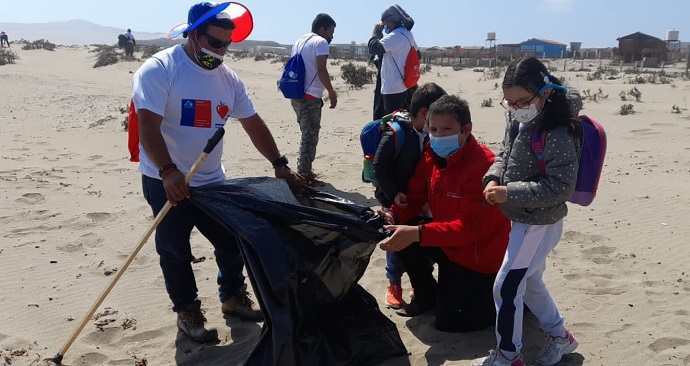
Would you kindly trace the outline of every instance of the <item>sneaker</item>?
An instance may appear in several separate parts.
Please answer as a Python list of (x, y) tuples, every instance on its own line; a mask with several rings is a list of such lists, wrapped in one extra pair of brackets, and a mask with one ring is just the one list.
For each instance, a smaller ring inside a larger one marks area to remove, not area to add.
[(511, 360), (504, 356), (500, 349), (491, 350), (488, 356), (481, 358), (476, 359), (472, 361), (472, 366), (525, 366), (522, 355), (520, 353)]
[(404, 301), (402, 298), (402, 289), (401, 285), (397, 284), (390, 284), (387, 289), (386, 296), (385, 304), (389, 307), (395, 309), (400, 309)]
[(201, 309), (196, 309), (188, 311), (177, 311), (177, 328), (194, 341), (199, 343), (203, 343), (215, 340), (219, 337), (216, 328), (205, 329), (204, 325), (206, 320)]
[(227, 315), (235, 315), (245, 320), (256, 321), (263, 321), (264, 317), (260, 309), (249, 296), (250, 296), (246, 289), (247, 285), (246, 284), (241, 287), (240, 292), (237, 296), (232, 297), (227, 300), (222, 302), (221, 308), (223, 313)]
[(536, 361), (543, 366), (549, 366), (557, 364), (561, 360), (564, 355), (571, 353), (578, 347), (578, 343), (569, 331), (566, 329), (566, 337), (554, 337), (550, 336), (545, 346), (538, 353)]
[(405, 305), (400, 309), (396, 311), (396, 315), (397, 314), (404, 317), (413, 317), (424, 314), (428, 311), (433, 310), (434, 306), (432, 305), (430, 306), (424, 305), (419, 301), (411, 301), (410, 303)]

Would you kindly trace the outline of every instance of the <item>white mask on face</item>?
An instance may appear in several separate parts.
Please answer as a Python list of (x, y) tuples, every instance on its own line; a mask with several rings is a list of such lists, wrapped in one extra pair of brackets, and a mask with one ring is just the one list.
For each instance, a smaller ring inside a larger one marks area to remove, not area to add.
[(537, 110), (536, 103), (528, 105), (529, 107), (520, 109), (510, 108), (511, 116), (512, 114), (513, 119), (521, 123), (530, 123), (541, 113)]

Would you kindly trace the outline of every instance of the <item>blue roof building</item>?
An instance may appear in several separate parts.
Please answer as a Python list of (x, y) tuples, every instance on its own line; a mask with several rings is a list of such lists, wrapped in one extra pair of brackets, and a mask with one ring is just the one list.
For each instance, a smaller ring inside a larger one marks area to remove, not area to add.
[(567, 57), (566, 45), (555, 41), (542, 39), (533, 38), (520, 43), (520, 50), (522, 54), (530, 54), (536, 57), (553, 58), (558, 58)]

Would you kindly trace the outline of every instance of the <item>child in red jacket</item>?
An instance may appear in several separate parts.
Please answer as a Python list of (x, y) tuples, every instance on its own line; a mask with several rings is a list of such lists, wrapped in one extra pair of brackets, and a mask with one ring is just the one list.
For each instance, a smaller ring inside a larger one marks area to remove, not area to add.
[[(424, 205), (428, 203), (434, 222), (417, 226), (393, 225), (385, 227), (394, 234), (380, 243), (381, 250), (397, 252), (406, 269), (416, 296), (399, 314), (405, 316), (415, 316), (436, 308), (435, 328), (450, 332), (470, 332), (494, 325), (496, 315), (492, 292), (494, 280), (501, 265), (508, 241), (510, 222), (496, 207), (484, 204), (482, 177), (494, 161), (495, 155), (473, 137), (470, 112), (467, 102), (455, 96), (446, 95), (431, 105), (428, 113), (430, 140), (423, 157), (411, 179), (402, 205), (393, 205), (389, 212), (382, 213), (391, 224), (406, 222), (417, 216)], [(439, 265), (438, 283), (426, 265), (429, 257)]]

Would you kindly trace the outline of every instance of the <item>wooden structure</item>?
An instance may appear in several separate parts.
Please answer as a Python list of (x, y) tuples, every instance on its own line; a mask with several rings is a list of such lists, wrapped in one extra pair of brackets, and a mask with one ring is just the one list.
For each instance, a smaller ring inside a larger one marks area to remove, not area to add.
[(658, 66), (663, 61), (667, 61), (668, 54), (668, 50), (666, 42), (658, 38), (640, 32), (636, 32), (617, 39), (619, 43), (618, 52), (621, 60), (627, 63), (638, 62), (642, 62), (643, 66), (650, 67)]

